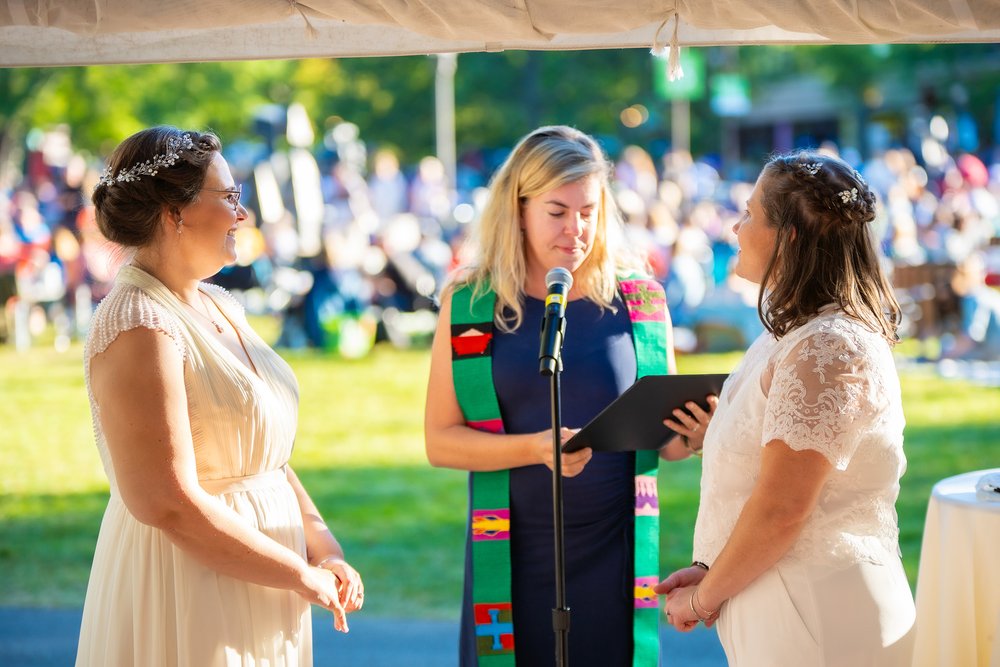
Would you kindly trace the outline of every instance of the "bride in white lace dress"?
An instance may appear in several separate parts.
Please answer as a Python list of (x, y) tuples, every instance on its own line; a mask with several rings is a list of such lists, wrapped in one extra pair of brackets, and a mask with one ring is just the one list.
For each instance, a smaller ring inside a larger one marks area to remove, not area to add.
[(240, 305), (226, 291), (200, 281), (236, 260), (234, 230), (247, 215), (216, 136), (158, 126), (131, 136), (116, 149), (93, 195), (98, 225), (109, 240), (135, 250), (131, 265), (122, 268), (113, 289), (96, 311), (85, 351), (85, 372), (98, 447), (112, 490), (100, 531), (87, 592), (76, 665), (99, 667), (268, 666), (295, 667), (312, 665), (310, 602), (331, 610), (338, 630), (347, 631), (346, 614), (362, 606), (363, 584), (288, 463), (296, 431), (298, 387), (290, 368), (248, 325)]
[(875, 214), (875, 198), (860, 175), (839, 159), (812, 152), (775, 158), (764, 167), (737, 228), (740, 250), (735, 271), (762, 286), (759, 311), (766, 328), (727, 380), (712, 413), (679, 411), (666, 423), (704, 451), (701, 498), (694, 539), (694, 564), (670, 575), (656, 589), (666, 596), (666, 619), (680, 631), (715, 623), (732, 667), (888, 667), (910, 664), (915, 607), (900, 560), (895, 503), (905, 465), (900, 385), (891, 353), (900, 311), (879, 264), (869, 225)]

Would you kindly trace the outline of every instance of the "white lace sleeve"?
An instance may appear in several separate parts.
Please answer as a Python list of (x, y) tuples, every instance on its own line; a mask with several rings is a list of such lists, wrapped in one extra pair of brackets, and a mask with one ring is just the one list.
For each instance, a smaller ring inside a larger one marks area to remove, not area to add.
[(128, 285), (119, 285), (100, 303), (93, 317), (85, 349), (85, 360), (89, 362), (93, 356), (105, 351), (110, 344), (122, 333), (140, 327), (162, 332), (168, 336), (181, 354), (183, 359), (187, 361), (187, 346), (181, 326), (174, 315), (138, 288)]
[(877, 398), (872, 395), (874, 384), (870, 377), (867, 356), (859, 347), (857, 339), (841, 329), (823, 328), (794, 343), (790, 351), (775, 363), (767, 399), (761, 445), (779, 438), (795, 451), (810, 449), (823, 454), (838, 470), (846, 470), (862, 436), (873, 420)]

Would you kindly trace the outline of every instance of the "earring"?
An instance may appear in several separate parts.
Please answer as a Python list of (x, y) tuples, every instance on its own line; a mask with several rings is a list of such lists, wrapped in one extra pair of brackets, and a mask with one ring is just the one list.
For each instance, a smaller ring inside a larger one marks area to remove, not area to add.
[(177, 233), (179, 236), (182, 232), (183, 220), (179, 218), (177, 224), (176, 229)]

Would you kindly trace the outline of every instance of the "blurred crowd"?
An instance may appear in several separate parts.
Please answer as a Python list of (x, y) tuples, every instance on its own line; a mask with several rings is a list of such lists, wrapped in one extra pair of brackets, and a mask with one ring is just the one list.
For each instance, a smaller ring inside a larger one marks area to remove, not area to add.
[[(239, 262), (212, 279), (239, 297), (250, 313), (277, 315), (282, 322), (277, 346), (325, 348), (346, 356), (362, 356), (380, 339), (402, 346), (427, 344), (434, 328), (436, 298), (450, 271), (462, 262), (462, 244), (482, 208), (491, 171), (504, 158), (503, 149), (466, 154), (460, 161), (453, 181), (443, 163), (432, 155), (405, 166), (389, 148), (371, 152), (347, 123), (319, 150), (294, 149), (231, 160), (243, 185), (243, 202), (252, 214), (237, 233)], [(1000, 359), (1000, 161), (997, 152), (951, 154), (943, 141), (912, 150), (895, 147), (865, 158), (846, 150), (841, 156), (856, 166), (878, 195), (879, 213), (874, 227), (905, 314), (903, 335), (940, 341), (936, 356), (964, 359)], [(743, 349), (760, 331), (756, 288), (730, 273), (736, 248), (733, 230), (753, 184), (724, 178), (717, 164), (674, 150), (655, 156), (632, 144), (613, 155), (617, 198), (631, 242), (646, 255), (655, 278), (665, 284), (680, 351)], [(0, 192), (0, 340), (25, 348), (48, 327), (55, 329), (58, 348), (85, 333), (93, 307), (106, 294), (118, 266), (128, 258), (100, 237), (88, 197), (103, 165), (75, 152), (66, 128), (33, 135), (23, 159), (23, 177)], [(820, 149), (838, 154), (838, 146), (827, 144)]]

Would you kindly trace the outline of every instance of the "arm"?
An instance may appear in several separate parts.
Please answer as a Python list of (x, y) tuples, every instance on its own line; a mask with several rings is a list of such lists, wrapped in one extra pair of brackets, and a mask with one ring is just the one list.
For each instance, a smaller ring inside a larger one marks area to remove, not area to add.
[(184, 381), (184, 363), (180, 353), (164, 333), (139, 327), (120, 334), (106, 350), (91, 359), (91, 387), (100, 411), (101, 428), (105, 436), (122, 499), (131, 514), (142, 523), (160, 529), (170, 541), (204, 565), (220, 573), (260, 585), (296, 591), (306, 599), (333, 611), (338, 629), (346, 629), (343, 609), (338, 600), (334, 575), (324, 570), (309, 567), (298, 554), (263, 534), (218, 499), (204, 491), (198, 483)]
[(670, 588), (666, 581), (657, 587), (657, 592), (667, 593), (667, 609), (671, 622), (679, 629), (689, 629), (699, 620), (691, 610), (692, 596), (697, 592), (696, 605), (703, 621), (707, 613), (717, 611), (724, 601), (740, 592), (760, 575), (779, 561), (794, 544), (815, 507), (824, 484), (833, 467), (826, 457), (813, 450), (794, 451), (781, 440), (773, 440), (765, 446), (762, 454), (760, 475), (726, 545), (711, 568), (698, 585), (692, 587), (689, 582), (678, 582), (687, 587)]
[(693, 454), (692, 450), (685, 446), (681, 437), (676, 435), (671, 437), (663, 447), (659, 451), (660, 458), (667, 461), (675, 461), (684, 459), (689, 457)]
[(358, 610), (363, 606), (364, 594), (364, 587), (359, 573), (346, 561), (343, 549), (323, 519), (318, 509), (292, 468), (287, 466), (287, 478), (296, 495), (302, 516), (306, 542), (308, 560), (312, 565), (330, 570), (339, 581), (340, 601), (347, 612)]
[[(425, 445), (428, 459), (432, 466), (475, 471), (492, 471), (542, 463), (552, 468), (552, 436), (550, 430), (532, 434), (500, 435), (478, 431), (467, 426), (458, 402), (453, 383), (451, 345), (450, 341), (451, 295), (447, 292), (442, 298), (442, 305), (432, 346), (430, 371), (425, 409)], [(575, 476), (581, 471), (593, 454), (589, 448), (562, 456), (563, 476)], [(563, 428), (561, 434), (563, 442), (573, 435), (573, 430)]]

